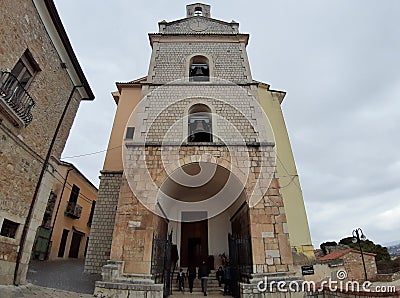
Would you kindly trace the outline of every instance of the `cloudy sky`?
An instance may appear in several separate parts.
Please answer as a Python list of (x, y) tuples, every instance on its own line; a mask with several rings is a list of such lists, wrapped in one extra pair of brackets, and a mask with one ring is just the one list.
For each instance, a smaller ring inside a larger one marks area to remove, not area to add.
[[(337, 240), (350, 235), (354, 228), (361, 227), (369, 239), (381, 243), (400, 240), (400, 138), (400, 2), (396, 0), (342, 0), (328, 1), (312, 0), (246, 1), (207, 1), (212, 7), (212, 17), (227, 21), (235, 20), (240, 23), (241, 32), (251, 34), (248, 49), (253, 78), (268, 83), (274, 89), (288, 91), (282, 106), (300, 177), (314, 246), (326, 240)], [(116, 107), (109, 92), (116, 90), (114, 82), (132, 80), (146, 75), (151, 52), (147, 34), (158, 30), (157, 23), (162, 20), (172, 21), (184, 17), (187, 1), (71, 0), (55, 0), (59, 12), (79, 60), (96, 96), (96, 101), (82, 103), (69, 138), (63, 157), (84, 172), (92, 182), (98, 185), (98, 177), (104, 161), (104, 153), (74, 158), (69, 157), (99, 151), (106, 149)]]

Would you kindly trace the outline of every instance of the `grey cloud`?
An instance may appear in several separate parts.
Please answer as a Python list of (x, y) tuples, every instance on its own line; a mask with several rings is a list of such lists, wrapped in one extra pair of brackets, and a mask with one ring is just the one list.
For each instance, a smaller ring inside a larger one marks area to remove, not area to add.
[[(214, 18), (239, 21), (241, 31), (251, 33), (248, 52), (254, 78), (270, 84), (272, 88), (288, 91), (282, 106), (302, 185), (314, 244), (329, 240), (336, 240), (349, 235), (355, 226), (361, 226), (368, 237), (382, 243), (399, 239), (400, 197), (400, 158), (398, 133), (400, 129), (400, 27), (398, 23), (400, 4), (397, 0), (376, 1), (370, 0), (348, 1), (344, 0), (330, 1), (309, 0), (253, 1), (245, 4), (238, 0), (228, 1), (210, 1)], [(157, 31), (157, 22), (165, 19), (171, 21), (185, 16), (186, 1), (155, 1), (138, 4), (132, 1), (66, 1), (56, 0), (59, 11), (82, 66), (96, 94), (95, 102), (82, 104), (63, 156), (69, 156), (106, 149), (116, 107), (109, 92), (116, 90), (114, 81), (125, 81), (141, 77), (147, 73), (151, 50), (146, 33)], [(68, 161), (74, 162), (95, 184), (104, 159), (104, 153)]]

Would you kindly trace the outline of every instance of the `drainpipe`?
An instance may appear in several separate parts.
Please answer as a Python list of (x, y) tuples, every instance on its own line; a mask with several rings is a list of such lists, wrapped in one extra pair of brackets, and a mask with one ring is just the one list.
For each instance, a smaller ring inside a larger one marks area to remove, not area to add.
[(66, 113), (72, 100), (74, 94), (77, 89), (85, 86), (79, 85), (73, 87), (71, 91), (68, 99), (58, 123), (46, 155), (36, 186), (27, 216), (23, 229), (21, 236), (16, 262), (14, 273), (14, 285), (19, 286), (20, 282), (19, 274), (20, 264), (27, 238), (29, 227), (30, 227), (34, 211), (34, 208), (36, 204), (40, 187), (45, 173), (47, 169), (52, 150), (53, 148)]
[(59, 200), (56, 211), (54, 217), (49, 236), (46, 251), (46, 257), (48, 260), (49, 252), (50, 254), (49, 249), (51, 240), (56, 222), (60, 206), (63, 196), (64, 191), (70, 171), (74, 170), (75, 169), (71, 168), (67, 170), (67, 173), (65, 178), (63, 184), (62, 190), (60, 195)]

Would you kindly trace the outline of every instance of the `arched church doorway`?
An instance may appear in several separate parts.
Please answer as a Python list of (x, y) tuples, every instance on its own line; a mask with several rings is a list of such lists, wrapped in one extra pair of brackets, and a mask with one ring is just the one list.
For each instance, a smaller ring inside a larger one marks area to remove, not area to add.
[[(237, 237), (250, 236), (248, 206), (246, 200), (245, 188), (239, 179), (230, 171), (224, 167), (210, 162), (195, 162), (185, 165), (171, 174), (161, 186), (158, 198), (158, 206), (169, 220), (168, 231), (173, 231), (173, 242), (177, 245), (179, 254), (178, 266), (185, 267), (191, 265), (198, 266), (204, 261), (208, 262), (210, 269), (222, 264), (221, 260), (223, 255), (229, 259), (229, 246), (228, 235), (233, 235)], [(250, 257), (245, 259), (251, 260), (251, 248), (247, 252)], [(206, 180), (204, 175), (210, 175)], [(196, 183), (200, 181), (205, 183)]]

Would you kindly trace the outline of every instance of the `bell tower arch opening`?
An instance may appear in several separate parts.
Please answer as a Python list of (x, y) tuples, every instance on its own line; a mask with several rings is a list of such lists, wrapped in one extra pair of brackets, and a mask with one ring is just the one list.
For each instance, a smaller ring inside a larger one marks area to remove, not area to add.
[(210, 81), (210, 77), (209, 60), (208, 58), (204, 56), (199, 55), (191, 58), (190, 62), (189, 71), (189, 81), (192, 82), (206, 82)]
[(207, 105), (203, 104), (195, 104), (189, 109), (188, 122), (188, 142), (213, 142), (212, 125), (212, 116), (211, 109)]
[(186, 6), (186, 18), (199, 16), (210, 18), (211, 16), (210, 12), (211, 8), (211, 6), (206, 4), (200, 3), (193, 3), (195, 4), (190, 4)]
[(202, 16), (203, 12), (202, 9), (203, 8), (198, 6), (196, 7), (195, 7), (194, 11), (194, 15), (197, 16)]

